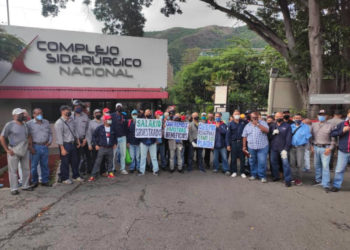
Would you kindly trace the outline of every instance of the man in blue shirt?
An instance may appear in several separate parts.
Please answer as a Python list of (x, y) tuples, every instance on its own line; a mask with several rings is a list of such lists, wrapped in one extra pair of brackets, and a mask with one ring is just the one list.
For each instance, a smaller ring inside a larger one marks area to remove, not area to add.
[(227, 150), (232, 152), (231, 153), (231, 159), (230, 172), (232, 173), (231, 177), (236, 177), (237, 175), (237, 158), (241, 159), (240, 160), (240, 173), (242, 178), (246, 178), (245, 171), (245, 156), (242, 150), (243, 146), (242, 142), (243, 142), (242, 134), (245, 127), (248, 123), (248, 121), (241, 119), (240, 118), (240, 112), (239, 110), (235, 110), (233, 114), (233, 119), (229, 124), (227, 128), (226, 138)]
[(308, 125), (302, 123), (302, 115), (298, 113), (294, 117), (294, 121), (295, 123), (291, 125), (292, 135), (292, 145), (290, 151), (290, 164), (292, 176), (292, 180), (295, 180), (295, 185), (302, 185), (302, 176), (304, 165), (305, 149), (311, 136), (310, 130)]
[(225, 138), (226, 140), (227, 125), (221, 120), (222, 114), (218, 111), (215, 115), (215, 119), (216, 131), (215, 135), (214, 152), (214, 173), (217, 173), (219, 169), (219, 154), (221, 155), (222, 161), (222, 166), (223, 170), (227, 176), (230, 176), (229, 168), (228, 167), (227, 152), (226, 143)]
[(284, 176), (286, 184), (284, 185), (287, 187), (291, 187), (291, 172), (290, 165), (288, 159), (288, 151), (290, 150), (292, 137), (291, 128), (289, 124), (283, 120), (283, 115), (280, 111), (275, 114), (275, 120), (276, 122), (271, 125), (269, 129), (270, 145), (270, 152), (273, 171), (273, 182), (279, 181), (279, 165), (278, 160), (280, 154), (282, 160)]

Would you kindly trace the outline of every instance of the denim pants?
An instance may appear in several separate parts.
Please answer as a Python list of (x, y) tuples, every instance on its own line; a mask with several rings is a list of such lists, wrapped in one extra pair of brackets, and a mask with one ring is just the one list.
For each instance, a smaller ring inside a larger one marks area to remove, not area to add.
[(238, 157), (240, 161), (240, 174), (244, 174), (245, 172), (245, 156), (242, 149), (243, 147), (242, 141), (233, 141), (231, 144), (231, 159), (230, 172), (233, 173), (237, 173), (237, 161)]
[[(279, 176), (279, 167), (280, 169), (279, 161), (279, 157), (282, 151), (279, 151), (271, 149), (270, 152), (272, 164), (273, 172), (273, 176), (276, 178), (280, 177)], [(281, 157), (283, 168), (284, 178), (287, 183), (291, 182), (291, 170), (289, 162), (288, 157), (286, 159), (282, 159)]]
[(149, 151), (153, 168), (153, 172), (158, 172), (159, 170), (159, 168), (157, 158), (157, 147), (156, 143), (152, 144), (153, 145), (148, 146), (142, 143), (140, 143), (141, 160), (140, 165), (140, 172), (145, 173), (146, 165), (146, 160), (148, 151)]
[(31, 156), (31, 165), (32, 183), (38, 183), (38, 171), (37, 169), (39, 164), (40, 169), (41, 167), (42, 179), (42, 183), (48, 183), (49, 181), (49, 169), (48, 165), (49, 157), (49, 150), (47, 146), (43, 145), (41, 145), (33, 144), (34, 150), (35, 150), (35, 154)]
[(328, 187), (329, 189), (330, 185), (330, 172), (329, 165), (331, 157), (330, 153), (328, 156), (324, 155), (326, 148), (314, 146), (314, 159), (316, 178), (316, 182), (321, 183), (324, 188)]
[(203, 148), (198, 148), (197, 146), (195, 149), (191, 143), (189, 146), (189, 151), (188, 166), (187, 170), (190, 171), (192, 171), (192, 167), (194, 154), (194, 151), (196, 151), (197, 159), (197, 161), (199, 169), (200, 170), (204, 171), (203, 164), (203, 155), (202, 157)]
[(125, 169), (125, 165), (126, 147), (126, 136), (122, 136), (124, 137), (120, 137), (116, 140), (118, 140), (118, 144), (116, 148), (113, 151), (113, 170), (115, 170), (116, 169), (115, 164), (117, 152), (118, 149), (120, 153), (120, 164), (121, 166), (120, 171), (126, 170)]
[(68, 154), (64, 156), (62, 156), (61, 151), (59, 146), (61, 162), (60, 169), (60, 173), (59, 175), (62, 181), (69, 179), (69, 173), (70, 169), (69, 166), (71, 166), (73, 175), (73, 179), (80, 177), (79, 172), (79, 163), (76, 145), (71, 143), (64, 143), (63, 145)]
[(251, 155), (251, 156), (249, 159), (248, 157), (250, 166), (251, 176), (256, 178), (258, 177), (262, 178), (266, 178), (267, 160), (267, 155), (269, 150), (269, 146), (268, 145), (264, 148), (260, 149), (252, 149), (248, 147), (248, 150)]
[(335, 171), (335, 175), (333, 183), (333, 187), (340, 189), (343, 181), (345, 171), (348, 163), (350, 159), (350, 153), (345, 153), (338, 150), (338, 159)]
[(306, 149), (305, 148), (304, 163), (304, 167), (306, 170), (310, 170), (310, 150)]
[(222, 167), (224, 172), (228, 172), (229, 171), (227, 157), (227, 148), (225, 147), (221, 147), (223, 148), (214, 148), (214, 160), (213, 165), (214, 163), (214, 168), (215, 170), (219, 170), (219, 154), (221, 155), (222, 163)]
[(135, 166), (136, 166), (136, 170), (140, 170), (140, 160), (141, 156), (140, 151), (140, 145), (133, 145), (129, 144), (129, 153), (132, 160), (132, 162), (129, 167), (130, 167), (130, 170), (135, 170)]

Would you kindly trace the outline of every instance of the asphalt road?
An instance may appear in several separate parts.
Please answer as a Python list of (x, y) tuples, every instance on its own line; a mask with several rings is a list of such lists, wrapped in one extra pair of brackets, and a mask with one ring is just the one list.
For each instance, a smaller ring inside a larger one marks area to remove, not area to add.
[(34, 192), (23, 192), (18, 196), (11, 196), (8, 190), (0, 190), (0, 249), (131, 249), (135, 250), (148, 249), (198, 249), (202, 250), (227, 249), (291, 250), (308, 249), (350, 249), (350, 173), (346, 172), (346, 182), (342, 192), (325, 194), (322, 188), (309, 186), (314, 174), (305, 174), (305, 183), (301, 186), (285, 188), (283, 182), (263, 184), (259, 181), (251, 181), (247, 179), (226, 177), (222, 174), (213, 174), (209, 171), (204, 175), (195, 170), (192, 174), (163, 173), (158, 177), (148, 173), (141, 178), (135, 175), (119, 176), (114, 180), (100, 178), (94, 183), (67, 185), (59, 184), (51, 188), (40, 187)]

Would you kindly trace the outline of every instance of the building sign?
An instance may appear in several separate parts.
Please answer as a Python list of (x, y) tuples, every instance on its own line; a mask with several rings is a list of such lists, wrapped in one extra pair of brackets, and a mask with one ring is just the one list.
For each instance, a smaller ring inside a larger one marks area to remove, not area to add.
[(188, 138), (188, 122), (182, 122), (166, 121), (166, 125), (165, 129), (164, 136), (166, 139), (170, 139), (187, 140)]
[(162, 136), (162, 120), (160, 119), (136, 119), (135, 133), (135, 137), (138, 138), (161, 138)]
[(349, 104), (350, 102), (350, 94), (314, 94), (310, 95), (310, 104)]
[(216, 125), (214, 124), (199, 123), (198, 129), (197, 146), (200, 148), (214, 148), (215, 138), (216, 129)]
[(0, 80), (3, 86), (64, 86), (68, 87), (145, 88), (165, 88), (167, 83), (167, 40), (142, 38), (67, 31), (7, 26), (7, 32), (21, 38), (27, 45), (13, 64), (0, 62)]

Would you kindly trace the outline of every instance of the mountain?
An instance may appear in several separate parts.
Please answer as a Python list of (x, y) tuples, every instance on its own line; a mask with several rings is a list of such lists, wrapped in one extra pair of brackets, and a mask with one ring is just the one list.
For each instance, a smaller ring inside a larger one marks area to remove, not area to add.
[(207, 49), (222, 48), (227, 46), (231, 43), (227, 39), (232, 39), (233, 37), (237, 37), (248, 40), (251, 42), (253, 48), (263, 48), (267, 45), (264, 41), (246, 26), (237, 27), (235, 28), (215, 26), (209, 26), (196, 29), (178, 28), (174, 28), (162, 31), (145, 32), (144, 37), (149, 37), (153, 38), (166, 39), (168, 40), (168, 50), (170, 61), (174, 68), (174, 72), (178, 71), (181, 67), (181, 58), (186, 49), (198, 47), (202, 49)]

